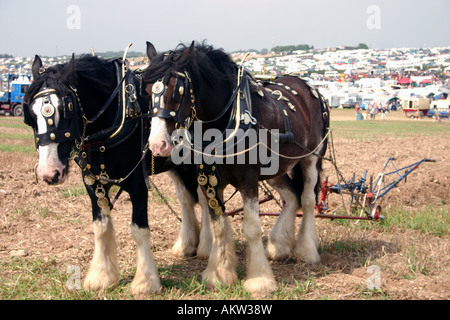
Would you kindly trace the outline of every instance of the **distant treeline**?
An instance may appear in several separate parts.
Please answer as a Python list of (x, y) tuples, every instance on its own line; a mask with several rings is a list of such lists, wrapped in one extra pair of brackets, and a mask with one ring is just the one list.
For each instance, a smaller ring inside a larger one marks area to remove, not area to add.
[(270, 50), (277, 53), (284, 52), (290, 52), (300, 50), (310, 50), (314, 49), (314, 46), (311, 46), (307, 44), (300, 44), (298, 45), (294, 45), (280, 46), (276, 46)]

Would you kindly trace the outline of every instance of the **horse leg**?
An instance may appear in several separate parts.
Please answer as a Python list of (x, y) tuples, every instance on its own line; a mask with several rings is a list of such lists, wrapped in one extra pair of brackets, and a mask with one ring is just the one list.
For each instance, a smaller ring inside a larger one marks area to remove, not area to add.
[(181, 210), (182, 222), (178, 237), (176, 242), (172, 248), (172, 254), (177, 257), (187, 257), (195, 255), (199, 241), (199, 224), (196, 217), (194, 208), (195, 204), (195, 200), (192, 195), (187, 189), (179, 176), (175, 171), (172, 170), (167, 172), (168, 175), (174, 183), (176, 194), (181, 206)]
[(266, 181), (280, 194), (283, 201), (283, 208), (274, 226), (270, 231), (266, 251), (267, 257), (272, 260), (284, 260), (290, 256), (295, 244), (295, 222), (296, 212), (300, 206), (297, 194), (292, 186), (292, 180), (286, 175)]
[(276, 290), (277, 286), (272, 271), (271, 267), (265, 254), (261, 236), (262, 236), (262, 231), (259, 218), (259, 207), (257, 183), (256, 180), (253, 188), (245, 190), (240, 190), (242, 196), (244, 209), (243, 232), (247, 240), (247, 265), (247, 275), (244, 284), (245, 289), (250, 292), (253, 296), (264, 296)]
[[(212, 238), (212, 244), (207, 267), (202, 273), (202, 277), (206, 282), (208, 286), (230, 285), (237, 281), (237, 274), (236, 272), (237, 260), (234, 248), (233, 235), (231, 225), (229, 224), (228, 217), (224, 214), (220, 215), (216, 215), (213, 210), (209, 210), (210, 214), (210, 226)], [(223, 189), (218, 192), (222, 200)]]
[(302, 161), (301, 164), (304, 185), (303, 192), (301, 196), (301, 202), (303, 211), (303, 215), (298, 234), (294, 254), (297, 260), (302, 260), (308, 263), (318, 263), (320, 260), (320, 256), (317, 249), (318, 245), (318, 240), (315, 223), (315, 206), (316, 200), (315, 187), (318, 180), (318, 173), (319, 175), (317, 164), (318, 159), (314, 156)]
[(197, 257), (201, 259), (208, 259), (211, 251), (212, 241), (212, 236), (210, 226), (210, 214), (207, 199), (202, 190), (200, 185), (197, 190), (198, 195), (199, 199), (199, 203), (201, 207), (202, 213), (202, 218), (200, 235), (199, 244), (197, 250)]
[(94, 254), (87, 274), (83, 284), (84, 290), (98, 290), (105, 289), (119, 280), (119, 269), (117, 259), (117, 247), (113, 225), (111, 216), (101, 214), (101, 210), (97, 204), (97, 198), (94, 193), (94, 189), (90, 186), (86, 186), (92, 204), (93, 222), (93, 227), (95, 243), (94, 246)]
[(150, 248), (150, 230), (148, 224), (147, 209), (148, 191), (143, 178), (134, 181), (126, 191), (130, 194), (130, 198), (132, 203), (132, 213), (131, 234), (136, 243), (136, 265), (136, 272), (130, 287), (132, 295), (139, 296), (159, 292), (161, 287), (160, 281), (156, 264)]

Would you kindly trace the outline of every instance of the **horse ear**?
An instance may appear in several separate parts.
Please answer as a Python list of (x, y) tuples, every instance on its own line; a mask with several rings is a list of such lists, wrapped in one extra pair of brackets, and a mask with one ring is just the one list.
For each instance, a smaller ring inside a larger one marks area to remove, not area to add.
[(35, 55), (35, 58), (32, 65), (32, 72), (33, 80), (36, 80), (40, 73), (40, 71), (43, 66), (43, 64), (41, 58), (37, 55)]
[(193, 57), (194, 52), (195, 48), (195, 41), (192, 41), (191, 45), (184, 51), (179, 59), (179, 61), (190, 61)]
[(61, 74), (61, 77), (63, 82), (68, 84), (72, 84), (75, 80), (76, 76), (75, 69), (75, 56), (73, 53), (71, 59), (64, 68)]
[(146, 43), (147, 47), (146, 52), (148, 57), (150, 61), (157, 55), (157, 52), (153, 44), (147, 41)]

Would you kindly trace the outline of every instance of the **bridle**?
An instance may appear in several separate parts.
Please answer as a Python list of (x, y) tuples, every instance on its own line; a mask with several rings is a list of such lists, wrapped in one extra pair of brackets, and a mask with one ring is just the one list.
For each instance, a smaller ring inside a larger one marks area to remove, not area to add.
[[(244, 72), (242, 66), (238, 66), (236, 85), (224, 108), (213, 119), (203, 120), (197, 117), (196, 102), (191, 77), (187, 71), (182, 72), (173, 71), (172, 74), (176, 79), (172, 99), (178, 102), (177, 108), (173, 110), (164, 109), (161, 105), (163, 96), (167, 90), (163, 76), (153, 84), (152, 91), (152, 98), (150, 104), (149, 117), (157, 117), (165, 119), (171, 119), (175, 121), (175, 130), (182, 129), (185, 137), (194, 121), (198, 121), (204, 124), (210, 124), (215, 123), (224, 117), (231, 109), (230, 116), (227, 127), (223, 132), (224, 137), (223, 141), (226, 142), (233, 139), (237, 134), (239, 129), (243, 129), (244, 133), (251, 125), (255, 125), (257, 121), (251, 114), (251, 98), (249, 82), (247, 76)], [(182, 114), (187, 113), (183, 110), (183, 103), (188, 91), (190, 95), (190, 114), (183, 120)], [(195, 142), (191, 142), (189, 136), (187, 142), (193, 146)], [(209, 144), (209, 142), (198, 142), (205, 146)], [(231, 129), (231, 133), (227, 135), (228, 129)]]
[[(169, 110), (162, 107), (161, 104), (163, 100), (163, 97), (167, 89), (167, 85), (165, 85), (164, 76), (153, 84), (152, 91), (152, 97), (150, 105), (149, 117), (156, 117), (166, 119), (171, 119), (175, 121), (177, 129), (182, 127), (185, 128), (189, 128), (193, 120), (197, 120), (195, 105), (195, 99), (191, 79), (187, 71), (183, 73), (177, 72), (173, 72), (173, 74), (176, 78), (172, 99), (178, 103), (176, 110)], [(190, 107), (191, 109), (190, 116), (185, 119), (182, 118), (182, 105), (187, 92), (189, 92), (190, 98)]]
[[(29, 104), (24, 106), (24, 122), (33, 128), (35, 139), (35, 143), (36, 147), (49, 145), (51, 143), (61, 143), (67, 141), (74, 141), (80, 139), (82, 135), (78, 115), (83, 112), (76, 91), (70, 90), (68, 94), (62, 98), (62, 111), (58, 123), (56, 123), (56, 115), (58, 106), (54, 106), (50, 98), (50, 96), (58, 92), (52, 88), (46, 88), (44, 85), (43, 89), (33, 96)], [(43, 103), (40, 111), (45, 120), (46, 126), (46, 133), (38, 134), (37, 126), (31, 117), (29, 107), (38, 98), (43, 98)]]
[[(78, 166), (90, 177), (89, 181), (99, 181), (103, 184), (108, 182), (118, 184), (130, 176), (141, 163), (145, 166), (144, 158), (148, 149), (146, 145), (142, 145), (142, 155), (135, 167), (124, 177), (117, 179), (110, 179), (106, 172), (106, 167), (100, 168), (101, 173), (97, 175), (92, 172), (93, 168), (89, 162), (89, 153), (99, 151), (102, 164), (104, 161), (104, 154), (107, 149), (112, 149), (127, 139), (138, 128), (138, 121), (141, 121), (141, 132), (144, 127), (141, 111), (136, 95), (136, 85), (133, 78), (133, 73), (129, 69), (121, 76), (118, 60), (112, 60), (116, 64), (117, 78), (117, 85), (105, 103), (95, 115), (88, 118), (82, 106), (76, 87), (70, 84), (65, 88), (68, 94), (62, 98), (62, 109), (58, 124), (56, 124), (56, 110), (59, 106), (54, 106), (51, 101), (50, 96), (57, 95), (59, 99), (58, 91), (53, 88), (47, 88), (45, 84), (41, 90), (31, 98), (29, 104), (24, 104), (24, 122), (33, 128), (35, 137), (36, 148), (53, 143), (72, 142), (75, 148), (70, 157), (74, 159)], [(88, 126), (96, 122), (107, 110), (116, 96), (119, 96), (119, 107), (122, 111), (122, 119), (116, 117), (115, 123), (104, 129), (90, 135), (86, 134)], [(43, 98), (43, 104), (40, 112), (45, 119), (47, 130), (44, 134), (38, 134), (37, 125), (30, 115), (30, 107), (37, 98)], [(136, 121), (130, 122), (128, 126), (124, 126), (124, 118), (129, 118)]]

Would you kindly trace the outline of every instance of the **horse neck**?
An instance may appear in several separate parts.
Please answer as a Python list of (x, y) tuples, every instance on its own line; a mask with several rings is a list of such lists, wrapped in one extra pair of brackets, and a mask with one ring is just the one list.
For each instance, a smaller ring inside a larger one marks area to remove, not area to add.
[[(116, 77), (111, 77), (110, 81), (111, 85), (106, 91), (104, 88), (99, 87), (99, 84), (84, 78), (80, 74), (79, 78), (77, 90), (81, 102), (81, 106), (87, 118), (89, 119), (96, 115), (107, 101), (113, 92), (117, 82)], [(114, 119), (118, 109), (118, 99), (116, 96), (112, 101), (106, 112), (95, 121), (90, 127), (91, 131), (102, 130), (114, 124)]]
[[(203, 84), (200, 90), (201, 94), (198, 99), (198, 106), (197, 115), (199, 119), (206, 121), (214, 119), (227, 107), (227, 104), (232, 94), (235, 84), (230, 81), (218, 80), (212, 85)], [(205, 124), (203, 128), (206, 130), (210, 128), (225, 129), (229, 119), (232, 108), (228, 108), (230, 109), (218, 120), (210, 124)]]

